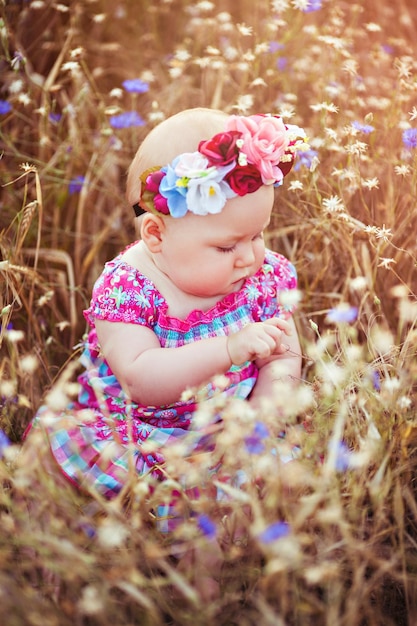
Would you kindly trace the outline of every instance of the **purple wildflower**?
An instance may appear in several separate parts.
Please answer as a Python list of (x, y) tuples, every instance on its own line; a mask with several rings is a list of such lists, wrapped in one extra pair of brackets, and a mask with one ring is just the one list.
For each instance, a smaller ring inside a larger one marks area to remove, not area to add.
[(308, 13), (316, 11), (321, 9), (322, 7), (322, 0), (309, 0), (307, 7), (303, 10), (304, 13)]
[(145, 125), (145, 122), (141, 116), (135, 111), (129, 111), (113, 116), (111, 116), (109, 122), (112, 127), (118, 129), (122, 129), (132, 127), (136, 127)]
[(69, 184), (69, 194), (72, 195), (78, 193), (80, 193), (82, 188), (85, 181), (85, 177), (80, 175), (72, 179)]
[(311, 149), (299, 152), (294, 166), (294, 171), (298, 171), (302, 167), (306, 167), (309, 169), (311, 166), (314, 158), (318, 157), (318, 151)]
[(372, 378), (371, 376), (373, 388), (377, 391), (380, 391), (381, 389), (381, 385), (380, 374), (378, 370), (373, 370), (372, 373)]
[[(342, 441), (337, 443), (336, 451), (335, 466), (336, 471), (341, 472), (345, 472), (351, 465), (351, 459), (352, 453), (346, 444)], [(331, 450), (332, 444), (329, 447), (329, 451)]]
[(341, 307), (334, 308), (329, 311), (326, 317), (326, 322), (341, 323), (353, 323), (357, 319), (358, 313), (358, 308), (353, 306), (347, 307), (339, 306)]
[(4, 453), (5, 449), (11, 445), (11, 443), (9, 439), (2, 429), (1, 431), (0, 429), (0, 458), (4, 457)]
[(290, 533), (290, 528), (288, 523), (281, 521), (277, 521), (268, 526), (267, 528), (258, 535), (258, 538), (261, 543), (268, 544), (285, 537)]
[(261, 454), (265, 449), (265, 444), (261, 441), (265, 439), (269, 436), (269, 432), (265, 425), (261, 422), (257, 422), (254, 428), (252, 434), (245, 438), (245, 444), (247, 451), (251, 454)]
[(149, 84), (139, 78), (135, 78), (133, 79), (129, 79), (125, 80), (122, 84), (125, 90), (131, 93), (146, 93), (149, 89)]
[(216, 525), (210, 518), (210, 517), (204, 514), (198, 515), (197, 524), (199, 529), (203, 534), (205, 536), (209, 539), (214, 539), (217, 533), (217, 529)]
[(376, 129), (371, 125), (363, 124), (357, 121), (353, 121), (352, 124), (353, 128), (357, 130), (366, 134), (368, 134), (374, 131)]
[(271, 41), (269, 44), (269, 52), (274, 53), (284, 49), (284, 44), (275, 41)]
[(61, 120), (62, 116), (61, 114), (52, 112), (50, 114), (49, 112), (48, 118), (51, 122), (55, 124), (59, 122)]
[(404, 130), (402, 134), (402, 140), (404, 144), (407, 148), (416, 148), (417, 146), (417, 129), (415, 128), (411, 128)]
[(276, 65), (277, 69), (284, 72), (288, 65), (288, 58), (286, 57), (279, 57), (277, 60)]
[(0, 100), (0, 115), (3, 115), (8, 113), (12, 110), (12, 106), (11, 105), (8, 101), (2, 100)]

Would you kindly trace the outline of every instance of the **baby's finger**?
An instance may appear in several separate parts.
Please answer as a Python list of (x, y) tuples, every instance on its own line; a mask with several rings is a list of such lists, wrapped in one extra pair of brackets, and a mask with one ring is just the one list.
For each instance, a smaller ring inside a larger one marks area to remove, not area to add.
[(274, 317), (265, 321), (264, 323), (272, 326), (281, 330), (288, 336), (292, 334), (292, 330), (291, 326), (289, 322), (281, 318), (275, 317)]

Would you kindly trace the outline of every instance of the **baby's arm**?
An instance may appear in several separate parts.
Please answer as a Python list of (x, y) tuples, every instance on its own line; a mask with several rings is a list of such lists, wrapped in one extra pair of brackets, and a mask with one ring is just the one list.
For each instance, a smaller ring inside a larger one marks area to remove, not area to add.
[(281, 354), (273, 355), (266, 359), (257, 359), (256, 362), (259, 368), (258, 379), (250, 397), (250, 401), (253, 406), (258, 406), (261, 398), (269, 397), (273, 397), (274, 389), (277, 383), (284, 381), (290, 384), (295, 384), (300, 380), (301, 374), (301, 348), (296, 328), (292, 317), (287, 323), (290, 330), (286, 337), (283, 340), (282, 345), (285, 351)]
[(248, 360), (265, 359), (273, 355), (281, 354), (284, 349), (281, 342), (287, 323), (277, 318), (264, 322), (252, 323), (230, 336), (207, 338), (176, 348), (161, 348), (157, 337), (151, 329), (138, 325), (96, 320), (97, 333), (101, 349), (110, 367), (124, 389), (132, 400), (147, 406), (159, 406), (176, 402), (187, 387), (198, 386), (208, 381), (213, 375), (226, 373), (232, 364), (239, 365)]

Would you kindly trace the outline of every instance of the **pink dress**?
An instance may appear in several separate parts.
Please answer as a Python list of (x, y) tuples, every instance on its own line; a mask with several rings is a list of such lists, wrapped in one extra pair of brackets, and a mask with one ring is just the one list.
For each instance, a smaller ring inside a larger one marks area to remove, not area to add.
[[(177, 347), (209, 337), (224, 336), (237, 331), (250, 322), (264, 321), (274, 316), (288, 318), (292, 311), (279, 303), (279, 293), (296, 288), (297, 280), (294, 266), (282, 255), (267, 250), (263, 265), (255, 275), (247, 279), (239, 291), (226, 296), (208, 311), (193, 310), (184, 320), (169, 316), (167, 303), (151, 281), (123, 260), (122, 253), (106, 264), (102, 273), (94, 285), (90, 306), (84, 313), (90, 328), (80, 361), (84, 369), (78, 379), (80, 390), (77, 401), (70, 404), (64, 412), (54, 413), (46, 406), (41, 407), (33, 423), (46, 431), (54, 457), (67, 477), (81, 487), (96, 490), (110, 498), (121, 490), (133, 466), (138, 476), (152, 471), (157, 474), (163, 461), (163, 448), (179, 438), (187, 436), (191, 444), (190, 451), (207, 449), (207, 436), (193, 428), (193, 417), (196, 407), (196, 398), (164, 406), (144, 406), (129, 400), (100, 351), (95, 326), (96, 319), (142, 325), (151, 328), (157, 336), (162, 347)], [(230, 384), (222, 392), (232, 397), (247, 398), (256, 384), (258, 369), (252, 361), (239, 366), (232, 366), (226, 374)], [(217, 391), (212, 381), (205, 388), (206, 397), (210, 398)]]

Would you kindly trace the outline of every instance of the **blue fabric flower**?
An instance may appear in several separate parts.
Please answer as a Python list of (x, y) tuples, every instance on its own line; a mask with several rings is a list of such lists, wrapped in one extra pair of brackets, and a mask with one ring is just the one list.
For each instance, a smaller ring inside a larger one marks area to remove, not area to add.
[(162, 178), (159, 189), (160, 194), (167, 199), (170, 213), (173, 217), (181, 217), (185, 215), (188, 209), (186, 200), (187, 188), (182, 185), (178, 185), (177, 182), (179, 179), (174, 169), (180, 157), (177, 157), (172, 163), (172, 165), (168, 165), (166, 168), (162, 168), (162, 171), (166, 171), (166, 175)]
[(135, 111), (129, 111), (113, 116), (111, 116), (109, 122), (112, 127), (117, 129), (121, 129), (133, 127), (144, 126), (145, 122), (141, 116)]
[(125, 90), (131, 93), (146, 93), (149, 89), (149, 84), (139, 78), (135, 78), (133, 79), (129, 79), (125, 80), (122, 84)]

